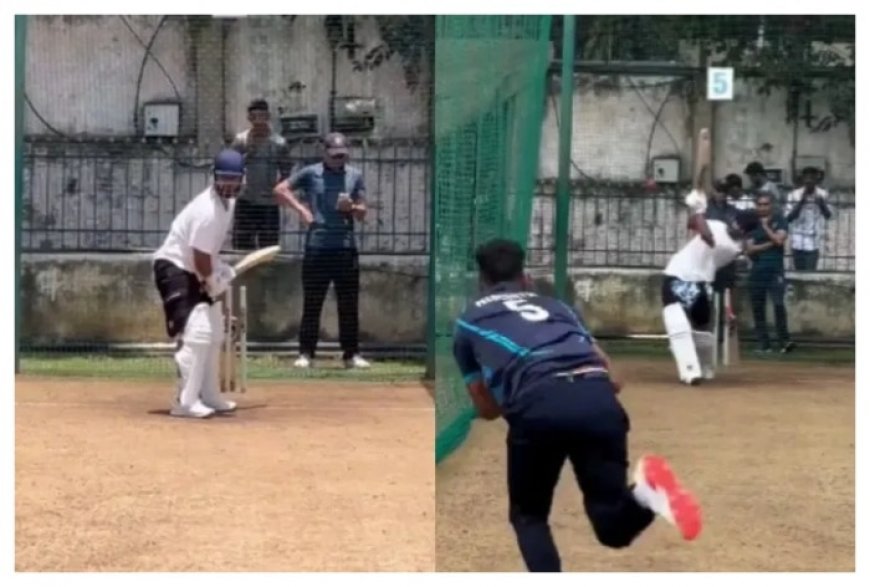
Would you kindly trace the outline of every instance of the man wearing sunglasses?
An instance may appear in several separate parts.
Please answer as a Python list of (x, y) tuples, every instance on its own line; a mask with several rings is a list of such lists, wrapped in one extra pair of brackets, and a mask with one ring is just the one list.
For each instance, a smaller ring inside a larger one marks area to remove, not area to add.
[(307, 166), (276, 186), (273, 193), (278, 202), (296, 211), (307, 230), (302, 271), (302, 278), (304, 294), (303, 313), (300, 328), (300, 355), (295, 364), (298, 368), (309, 368), (315, 356), (323, 304), (330, 284), (334, 284), (337, 302), (340, 344), (343, 352), (343, 360), (347, 368), (366, 368), (370, 364), (360, 356), (358, 344), (359, 327), (358, 312), (359, 282), (359, 263), (354, 230), (355, 223), (363, 221), (366, 215), (365, 188), (361, 172), (348, 164), (349, 152), (347, 137), (340, 133), (329, 133), (323, 140), (323, 162)]

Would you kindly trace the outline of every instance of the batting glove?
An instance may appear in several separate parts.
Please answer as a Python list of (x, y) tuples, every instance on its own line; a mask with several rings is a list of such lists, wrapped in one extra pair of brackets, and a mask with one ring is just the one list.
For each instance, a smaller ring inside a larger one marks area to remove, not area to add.
[(689, 209), (690, 215), (702, 214), (706, 211), (707, 205), (707, 198), (704, 192), (697, 190), (693, 190), (685, 197), (685, 203)]

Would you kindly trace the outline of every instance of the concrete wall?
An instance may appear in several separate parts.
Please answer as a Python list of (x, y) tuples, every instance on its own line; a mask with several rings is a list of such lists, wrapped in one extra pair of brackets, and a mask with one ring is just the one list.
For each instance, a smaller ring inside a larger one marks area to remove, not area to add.
[[(222, 133), (229, 136), (247, 127), (246, 106), (252, 98), (267, 97), (277, 113), (318, 115), (323, 129), (328, 122), (332, 59), (322, 16), (268, 16), (206, 22), (206, 26), (195, 31), (186, 16), (168, 15), (155, 38), (150, 50), (167, 72), (163, 73), (153, 59), (146, 60), (137, 105), (135, 101), (138, 77), (147, 45), (164, 17), (159, 15), (125, 17), (142, 44), (119, 16), (33, 16), (29, 18), (26, 82), (27, 96), (43, 118), (62, 134), (107, 137), (139, 136), (133, 123), (135, 108), (154, 100), (181, 100), (181, 136), (191, 137), (215, 121), (208, 102), (197, 98), (211, 95), (223, 109)], [(378, 98), (380, 106), (375, 137), (417, 137), (427, 135), (430, 76), (426, 62), (417, 89), (410, 89), (406, 83), (401, 58), (397, 55), (373, 71), (355, 71), (345, 52), (338, 52), (336, 95)], [(356, 36), (360, 56), (381, 42), (374, 18), (357, 18)], [(55, 134), (30, 109), (26, 110), (26, 135), (51, 135)], [(208, 120), (199, 119), (197, 109), (209, 109)]]
[[(647, 175), (647, 148), (654, 117), (647, 109), (647, 105), (657, 111), (672, 89), (671, 84), (680, 85), (675, 78), (664, 77), (631, 79), (623, 76), (599, 76), (575, 75), (572, 128), (572, 158), (578, 167), (572, 167), (572, 178), (579, 179), (584, 175), (616, 181), (640, 181)], [(690, 108), (687, 102), (678, 94), (669, 98), (661, 113), (659, 120), (660, 126), (654, 134), (650, 157), (679, 155), (684, 161), (690, 161), (692, 152)], [(563, 123), (558, 118), (558, 92), (551, 91), (548, 97), (542, 134), (539, 173), (540, 178), (555, 178), (558, 174), (559, 127)], [(638, 87), (633, 89), (631, 83)]]
[[(104, 342), (157, 342), (166, 341), (161, 310), (153, 284), (148, 258), (143, 255), (50, 255), (34, 254), (25, 256), (23, 281), (24, 317), (23, 338), (27, 344), (45, 344), (81, 341)], [(398, 260), (363, 259), (360, 306), (362, 341), (392, 344), (425, 342), (427, 280), (426, 259), (421, 257)], [(588, 269), (572, 273), (576, 304), (597, 334), (660, 334), (660, 273), (647, 270)], [(825, 276), (792, 276), (787, 296), (793, 335), (854, 340), (855, 281), (853, 275)], [(254, 341), (296, 341), (302, 300), (299, 258), (289, 258), (265, 266), (245, 278), (249, 294), (250, 339)], [(323, 340), (337, 341), (337, 322), (332, 294), (324, 307)], [(750, 315), (745, 295), (738, 295), (737, 310), (744, 332), (750, 332)]]
[[(46, 16), (28, 17), (26, 87), (27, 96), (42, 117), (53, 127), (65, 135), (135, 136), (134, 117), (137, 81), (145, 50), (119, 16)], [(180, 92), (182, 104), (182, 134), (194, 133), (194, 124), (195, 96), (193, 48), (187, 23), (182, 17), (168, 17), (150, 49), (166, 70), (166, 75), (149, 58), (143, 73), (138, 104), (158, 100), (178, 100), (169, 77)], [(126, 16), (133, 30), (146, 45), (163, 16)], [(25, 112), (25, 134), (48, 135), (53, 134), (29, 107)]]
[[(23, 339), (32, 344), (56, 344), (64, 341), (115, 342), (163, 342), (167, 340), (159, 298), (153, 283), (150, 261), (146, 255), (52, 255), (30, 254), (23, 259)], [(425, 340), (426, 309), (427, 261), (423, 258), (408, 258), (400, 262), (393, 260), (364, 259), (362, 263), (360, 307), (361, 341), (402, 344)], [(276, 261), (242, 278), (240, 283), (248, 286), (250, 340), (283, 342), (297, 339), (302, 308), (301, 263), (299, 257)], [(337, 317), (334, 296), (331, 291), (324, 308), (322, 334), (324, 340), (337, 341)]]
[[(632, 334), (658, 334), (664, 331), (661, 322), (661, 274), (643, 270), (588, 269), (571, 273), (576, 305), (582, 312), (592, 331), (601, 334), (619, 335)], [(853, 275), (818, 275), (790, 274), (786, 297), (790, 330), (795, 337), (817, 337), (827, 339), (855, 340), (855, 280)], [(734, 299), (741, 336), (752, 334), (751, 306), (745, 289), (739, 289)], [(771, 335), (775, 337), (772, 308), (768, 307), (768, 319)]]
[[(572, 168), (572, 178), (579, 179), (585, 176), (612, 181), (643, 181), (647, 176), (649, 158), (679, 156), (683, 181), (691, 178), (693, 145), (692, 120), (692, 84), (690, 80), (671, 77), (603, 76), (575, 75), (572, 157), (576, 166)], [(801, 119), (797, 125), (786, 122), (785, 97), (783, 91), (774, 91), (768, 96), (759, 95), (756, 86), (738, 80), (734, 100), (715, 104), (713, 121), (714, 171), (717, 178), (732, 173), (741, 173), (747, 163), (757, 159), (769, 167), (783, 169), (785, 183), (792, 183), (791, 166), (794, 142), (797, 135), (797, 156), (822, 156), (827, 162), (826, 187), (853, 188), (855, 184), (855, 148), (850, 138), (848, 124), (843, 122), (831, 127), (830, 105), (822, 95), (801, 101), (801, 114), (808, 108), (815, 119)], [(554, 84), (547, 102), (539, 163), (539, 178), (556, 178), (558, 170), (558, 89)]]
[(784, 169), (785, 177), (791, 181), (791, 163), (795, 145), (798, 156), (818, 157), (826, 161), (827, 169), (826, 186), (855, 186), (855, 147), (850, 138), (848, 123), (835, 121), (830, 114), (830, 104), (823, 96), (801, 101), (800, 111), (802, 117), (809, 109), (812, 119), (800, 118), (797, 123), (786, 123), (785, 109), (786, 93), (781, 90), (774, 91), (768, 96), (759, 95), (748, 83), (738, 81), (735, 85), (735, 100), (715, 105), (714, 135), (715, 171), (719, 176), (734, 171), (740, 173), (748, 162), (758, 160), (767, 167)]
[[(246, 128), (246, 107), (251, 98), (262, 96), (288, 114), (318, 114), (323, 129), (328, 125), (332, 51), (324, 31), (324, 16), (296, 16), (291, 25), (289, 17), (247, 18), (234, 22), (229, 29), (226, 41), (226, 117), (228, 130)], [(336, 91), (338, 96), (371, 97), (379, 99), (375, 137), (418, 137), (428, 135), (428, 103), (431, 80), (428, 67), (424, 67), (419, 87), (412, 91), (406, 83), (401, 58), (397, 55), (373, 71), (354, 71), (352, 62), (343, 50), (338, 54)], [(362, 46), (358, 51), (358, 58), (382, 41), (373, 17), (356, 19), (355, 40)]]

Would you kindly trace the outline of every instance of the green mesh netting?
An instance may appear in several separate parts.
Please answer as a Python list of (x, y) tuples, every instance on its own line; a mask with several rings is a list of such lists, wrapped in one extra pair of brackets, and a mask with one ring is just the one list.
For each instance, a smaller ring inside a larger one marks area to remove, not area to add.
[(435, 255), (436, 306), (435, 323), (437, 435), (436, 442), (436, 463), (461, 445), (469, 430), (474, 413), (452, 355), (453, 324), (476, 287), (473, 252), (478, 243), (497, 236), (508, 237), (526, 244), (529, 232), (543, 114), (551, 16), (439, 16), (436, 23), (435, 64), (435, 181), (434, 198), (436, 225), (431, 254)]

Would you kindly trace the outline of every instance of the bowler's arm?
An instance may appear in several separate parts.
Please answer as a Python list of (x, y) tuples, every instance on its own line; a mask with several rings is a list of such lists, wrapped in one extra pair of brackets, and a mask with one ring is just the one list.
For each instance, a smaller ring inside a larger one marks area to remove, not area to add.
[(467, 384), (467, 389), (479, 417), (486, 420), (494, 420), (502, 416), (502, 411), (481, 379)]
[(502, 410), (486, 386), (481, 369), (474, 354), (470, 340), (458, 329), (454, 336), (454, 356), (466, 384), (468, 393), (479, 417), (488, 420), (498, 419), (502, 414)]
[(689, 215), (687, 225), (688, 228), (698, 234), (706, 244), (711, 247), (715, 246), (714, 238), (708, 224), (705, 215), (706, 207), (706, 196), (698, 190), (694, 190), (686, 196), (685, 202), (689, 209)]

